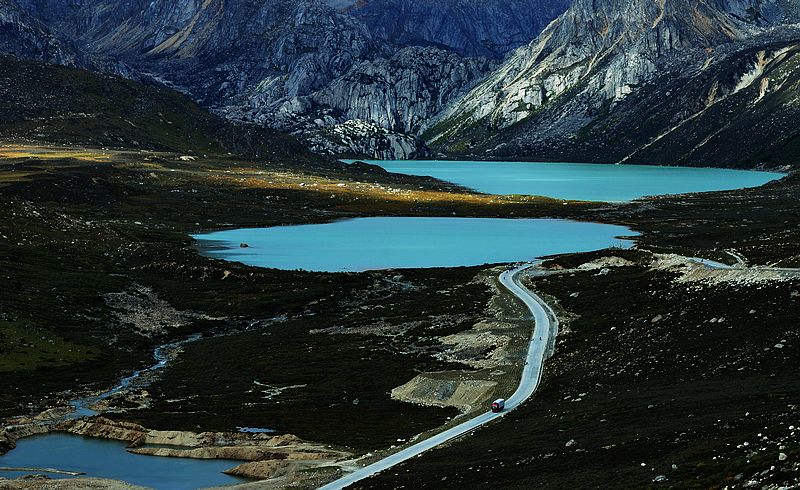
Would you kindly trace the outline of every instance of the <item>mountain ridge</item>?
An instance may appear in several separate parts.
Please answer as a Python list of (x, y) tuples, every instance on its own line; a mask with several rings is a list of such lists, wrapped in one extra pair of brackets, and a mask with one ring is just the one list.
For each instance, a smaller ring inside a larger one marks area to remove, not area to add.
[[(619, 2), (596, 3), (589, 0), (576, 0), (567, 12), (544, 31), (538, 39), (516, 51), (504, 65), (438, 116), (435, 126), (424, 137), (435, 150), (450, 154), (502, 158), (508, 156), (608, 162), (662, 163), (702, 165), (774, 163), (774, 158), (762, 162), (758, 155), (776, 151), (760, 147), (736, 157), (735, 152), (717, 151), (709, 161), (693, 157), (689, 145), (670, 144), (670, 153), (659, 153), (653, 144), (672, 127), (697, 117), (704, 104), (719, 103), (723, 94), (740, 91), (764, 75), (748, 69), (736, 74), (725, 72), (723, 64), (750, 66), (747, 55), (752, 48), (768, 57), (768, 49), (758, 49), (776, 42), (791, 42), (796, 35), (786, 19), (797, 20), (797, 12), (781, 2), (769, 2), (760, 10), (752, 10), (760, 3), (748, 1), (689, 2), (685, 0), (637, 1), (624, 10)], [(698, 143), (724, 129), (727, 119), (706, 120), (712, 129), (698, 128)], [(672, 106), (669, 111), (651, 111), (653, 105), (672, 98), (680, 92), (683, 103)], [(749, 119), (752, 106), (739, 104), (740, 120)], [(722, 77), (705, 84), (705, 75), (711, 70)], [(743, 19), (742, 12), (750, 12), (750, 16)]]
[[(253, 0), (136, 0), (122, 4), (98, 0), (1, 0), (0, 23), (14, 26), (0, 52), (125, 76), (177, 89), (221, 117), (291, 133), (315, 152), (330, 155), (392, 159), (440, 157), (740, 166), (777, 165), (800, 158), (793, 142), (796, 133), (791, 124), (796, 88), (791, 77), (800, 7), (788, 0), (573, 0), (567, 9), (565, 0), (449, 0), (445, 2), (394, 0), (276, 0), (264, 3)], [(749, 143), (744, 149), (726, 148), (725, 141), (736, 141), (734, 131), (744, 132)], [(526, 44), (522, 41), (544, 26), (542, 33)]]

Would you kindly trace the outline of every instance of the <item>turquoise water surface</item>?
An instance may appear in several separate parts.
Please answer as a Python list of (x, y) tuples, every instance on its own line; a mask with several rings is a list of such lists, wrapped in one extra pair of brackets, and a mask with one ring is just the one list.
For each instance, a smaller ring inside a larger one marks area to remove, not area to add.
[(505, 195), (512, 194), (546, 196), (560, 199), (617, 202), (628, 201), (648, 196), (727, 190), (759, 186), (785, 176), (781, 173), (724, 169), (623, 165), (611, 165), (562, 163), (448, 161), (367, 161), (382, 167), (391, 172), (422, 176), (429, 176), (461, 185), (483, 193)]
[(355, 219), (323, 224), (230, 230), (194, 235), (204, 255), (256, 266), (289, 270), (298, 269), (333, 272), (404, 268), (454, 267), (523, 261), (554, 254), (595, 250), (615, 246), (630, 246), (631, 242), (617, 238), (634, 234), (629, 229), (620, 226), (552, 219), (421, 218), (384, 217)]
[[(172, 458), (138, 455), (126, 452), (124, 442), (82, 437), (68, 434), (54, 433), (22, 439), (17, 442), (17, 448), (0, 457), (0, 467), (35, 468), (45, 468), (86, 473), (85, 477), (100, 477), (120, 480), (137, 485), (166, 490), (196, 489), (204, 487), (234, 484), (250, 481), (226, 475), (220, 472), (234, 467), (243, 462), (226, 460), (205, 460), (182, 458)], [(21, 472), (0, 471), (0, 477), (14, 478), (31, 472)], [(72, 478), (64, 475), (47, 474), (52, 478)]]

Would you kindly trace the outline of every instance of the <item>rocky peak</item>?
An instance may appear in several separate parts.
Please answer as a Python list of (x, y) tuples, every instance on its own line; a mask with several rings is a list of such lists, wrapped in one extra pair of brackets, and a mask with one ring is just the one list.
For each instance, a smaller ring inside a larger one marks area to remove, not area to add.
[(439, 127), (443, 130), (430, 135), (433, 140), (447, 138), (480, 120), (494, 128), (506, 128), (523, 120), (566, 92), (580, 91), (590, 100), (591, 108), (598, 108), (609, 102), (622, 99), (651, 78), (665, 58), (684, 55), (688, 51), (696, 52), (703, 59), (712, 54), (715, 47), (748, 38), (775, 22), (796, 18), (795, 12), (780, 0), (575, 0), (567, 12), (554, 22), (533, 42), (515, 52), (500, 69), (441, 115)]
[(399, 132), (415, 134), (425, 129), (431, 116), (445, 107), (447, 103), (465, 92), (498, 65), (484, 58), (463, 58), (452, 52), (430, 47), (408, 47), (389, 58), (382, 58), (358, 63), (342, 76), (334, 80), (323, 89), (313, 94), (312, 98), (315, 103), (329, 107), (341, 113), (347, 119), (357, 119), (371, 121), (383, 127)]

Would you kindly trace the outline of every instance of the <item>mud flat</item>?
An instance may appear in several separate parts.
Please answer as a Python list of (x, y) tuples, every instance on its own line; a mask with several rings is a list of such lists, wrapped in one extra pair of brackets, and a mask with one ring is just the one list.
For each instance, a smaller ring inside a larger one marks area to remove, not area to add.
[(150, 490), (146, 487), (138, 486), (115, 480), (100, 478), (79, 478), (61, 479), (55, 480), (43, 475), (38, 475), (33, 477), (14, 479), (9, 479), (3, 478), (0, 474), (0, 488), (12, 490), (103, 490)]

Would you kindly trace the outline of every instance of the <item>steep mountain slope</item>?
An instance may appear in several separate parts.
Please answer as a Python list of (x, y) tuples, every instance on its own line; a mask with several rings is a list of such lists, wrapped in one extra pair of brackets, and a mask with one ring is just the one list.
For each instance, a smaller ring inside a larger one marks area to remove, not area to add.
[[(703, 72), (689, 78), (676, 73), (660, 75), (633, 97), (621, 101), (614, 109), (615, 114), (599, 118), (606, 126), (600, 127), (590, 125), (579, 133), (575, 146), (587, 157), (596, 148), (612, 159), (625, 162), (696, 165), (735, 166), (751, 166), (760, 164), (798, 167), (800, 162), (800, 131), (797, 126), (800, 114), (797, 104), (800, 98), (800, 40), (800, 35), (789, 41), (765, 41), (754, 47), (746, 47), (714, 60)], [(638, 134), (635, 139), (623, 135)]]
[(259, 127), (236, 125), (209, 113), (182, 95), (166, 88), (149, 86), (119, 77), (100, 75), (87, 71), (0, 56), (0, 136), (42, 140), (86, 145), (167, 150), (195, 153), (223, 153), (232, 152), (265, 159), (290, 157), (303, 158), (310, 156), (294, 138)]
[(464, 56), (476, 56), (500, 58), (516, 47), (526, 44), (535, 37), (554, 19), (564, 12), (570, 4), (570, 0), (360, 0), (345, 11), (364, 22), (377, 37), (401, 46), (437, 46), (452, 50)]
[(366, 28), (353, 19), (317, 2), (307, 0), (259, 2), (250, 0), (160, 1), (139, 1), (112, 5), (105, 9), (95, 7), (87, 11), (100, 18), (91, 21), (91, 27), (79, 39), (95, 51), (130, 60), (179, 86), (185, 87), (202, 103), (212, 106), (247, 87), (268, 102), (293, 97), (320, 88), (333, 78), (345, 72), (354, 62), (370, 53), (380, 54), (382, 47), (374, 42)]
[(31, 15), (14, 0), (0, 0), (0, 54), (5, 54), (21, 58), (33, 59), (66, 65), (83, 65), (85, 60), (82, 54), (73, 46), (62, 41), (52, 34), (47, 27)]
[[(66, 17), (76, 4), (69, 2), (54, 3), (46, 8), (38, 4), (47, 0), (0, 0), (0, 56), (5, 55), (20, 59), (34, 60), (67, 66), (78, 67), (101, 73), (120, 75), (130, 79), (142, 81), (142, 75), (121, 60), (107, 57), (82, 48), (71, 36), (65, 35), (48, 22), (41, 20), (62, 13), (57, 18)], [(48, 16), (40, 17), (39, 12), (48, 12)]]
[[(720, 114), (736, 110), (737, 131), (759, 122), (758, 114), (781, 120), (778, 113), (757, 108), (774, 99), (757, 96), (746, 100), (726, 97), (754, 85), (762, 87), (763, 70), (780, 47), (791, 44), (797, 33), (790, 23), (798, 19), (796, 8), (787, 2), (775, 1), (739, 0), (599, 2), (577, 0), (569, 10), (529, 45), (520, 49), (497, 71), (441, 115), (435, 127), (425, 135), (438, 149), (455, 153), (474, 153), (487, 156), (636, 162), (643, 163), (662, 162), (696, 164), (758, 163), (774, 140), (764, 139), (764, 131), (781, 125), (762, 124), (754, 128), (761, 148), (731, 148), (729, 152), (719, 144), (712, 153), (693, 151), (733, 127), (729, 116), (714, 118), (708, 107), (717, 106)], [(654, 144), (674, 133), (673, 144)], [(702, 115), (702, 126), (690, 124)], [(779, 87), (785, 92), (793, 87), (788, 85)]]
[[(248, 114), (256, 120), (267, 120), (273, 125), (284, 128), (291, 128), (297, 121), (297, 115), (331, 118), (336, 121), (356, 119), (372, 122), (382, 127), (404, 133), (416, 133), (427, 124), (429, 117), (444, 108), (449, 101), (471, 88), (475, 82), (496, 67), (498, 63), (482, 58), (463, 58), (454, 53), (431, 47), (408, 47), (388, 58), (378, 58), (357, 62), (343, 75), (332, 80), (324, 87), (302, 98), (297, 97), (280, 105), (276, 114), (266, 101), (260, 107), (240, 106), (236, 117), (247, 118)], [(251, 97), (245, 95), (246, 101), (253, 101)]]

